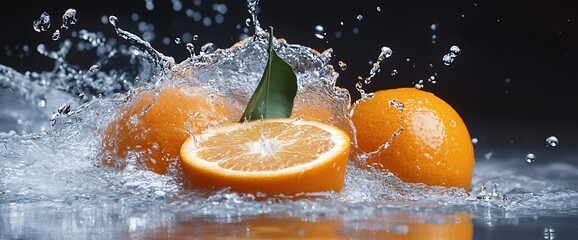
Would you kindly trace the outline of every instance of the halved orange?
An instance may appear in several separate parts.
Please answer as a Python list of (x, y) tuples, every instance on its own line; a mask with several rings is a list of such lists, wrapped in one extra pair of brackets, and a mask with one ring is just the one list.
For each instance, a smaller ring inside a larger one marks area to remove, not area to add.
[(315, 121), (298, 120), (290, 118), (266, 119), (243, 123), (230, 124), (208, 129), (203, 134), (190, 136), (182, 146), (180, 153), (184, 175), (189, 179), (192, 187), (208, 190), (215, 190), (227, 188), (237, 192), (255, 194), (260, 193), (272, 196), (281, 194), (291, 196), (302, 193), (331, 191), (340, 192), (343, 187), (350, 146), (350, 137), (342, 130), (331, 125)]

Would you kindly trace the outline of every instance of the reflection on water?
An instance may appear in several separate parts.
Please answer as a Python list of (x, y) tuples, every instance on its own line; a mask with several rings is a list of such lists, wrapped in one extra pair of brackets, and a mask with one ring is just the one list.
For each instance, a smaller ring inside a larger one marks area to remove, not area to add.
[[(236, 105), (244, 106), (264, 67), (265, 38), (258, 34), (228, 49), (217, 49), (209, 43), (181, 64), (175, 64), (172, 59), (159, 53), (148, 44), (119, 28), (115, 28), (120, 36), (130, 41), (126, 45), (97, 34), (81, 31), (76, 39), (70, 39), (56, 52), (40, 47), (42, 54), (55, 60), (54, 72), (19, 73), (8, 66), (0, 66), (0, 239), (150, 239), (198, 237), (203, 238), (234, 238), (401, 239), (472, 239), (474, 235), (489, 239), (501, 231), (511, 234), (516, 230), (521, 236), (549, 239), (568, 237), (573, 230), (567, 223), (578, 219), (578, 168), (564, 161), (527, 164), (524, 160), (490, 155), (491, 161), (478, 156), (471, 191), (404, 183), (393, 175), (362, 170), (351, 164), (348, 169), (344, 191), (340, 194), (324, 193), (297, 200), (280, 198), (258, 201), (252, 195), (241, 195), (225, 190), (208, 196), (183, 187), (178, 174), (160, 175), (130, 164), (123, 171), (102, 167), (97, 157), (101, 139), (100, 131), (114, 118), (116, 109), (133, 96), (135, 89), (157, 86), (169, 79), (199, 79), (189, 84), (204, 86), (232, 98)], [(279, 40), (277, 50), (296, 70), (300, 85), (298, 101), (332, 111), (336, 117), (329, 120), (338, 124), (347, 119), (349, 92), (335, 86), (338, 75), (329, 63), (333, 53), (330, 49), (321, 53), (309, 48)], [(66, 62), (67, 53), (79, 46), (101, 58), (87, 70)], [(460, 53), (458, 48), (452, 48), (452, 61)], [(557, 139), (547, 138), (548, 145), (557, 144)], [(392, 50), (383, 48), (384, 59)], [(481, 156), (491, 151), (480, 151)], [(343, 62), (339, 67), (347, 68)]]

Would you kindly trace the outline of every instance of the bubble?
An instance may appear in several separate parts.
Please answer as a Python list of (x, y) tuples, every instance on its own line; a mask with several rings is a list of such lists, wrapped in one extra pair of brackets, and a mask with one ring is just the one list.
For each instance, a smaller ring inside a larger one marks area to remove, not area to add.
[(355, 18), (359, 21), (360, 21), (364, 18), (363, 17), (361, 14), (359, 15)]
[(177, 44), (180, 44), (181, 43), (181, 39), (179, 38), (175, 38), (174, 42)]
[(377, 6), (376, 9), (379, 13), (381, 11), (381, 7), (379, 6)]
[(534, 163), (536, 160), (536, 156), (532, 153), (528, 153), (525, 158), (528, 163)]
[(485, 154), (484, 155), (484, 156), (486, 160), (490, 160), (493, 154), (493, 152), (489, 152)]
[(546, 141), (546, 146), (549, 147), (556, 147), (558, 145), (558, 141), (557, 137), (553, 136), (548, 137), (545, 141)]
[(43, 12), (38, 19), (33, 22), (33, 29), (38, 32), (42, 32), (47, 31), (50, 27), (50, 16), (48, 13), (44, 12)]
[(197, 41), (199, 39), (199, 35), (195, 34), (195, 36), (194, 34), (192, 40)]
[(397, 75), (398, 73), (399, 72), (395, 69), (393, 69), (390, 75), (393, 76)]
[(472, 144), (474, 144), (474, 145), (478, 143), (478, 139), (474, 137), (475, 138), (472, 138), (471, 142), (472, 140)]
[(316, 25), (318, 26), (315, 26), (315, 36), (320, 39), (324, 39), (326, 34), (325, 31), (324, 27), (320, 25)]
[(439, 25), (438, 23), (435, 23), (430, 25), (430, 29), (433, 31), (436, 31)]

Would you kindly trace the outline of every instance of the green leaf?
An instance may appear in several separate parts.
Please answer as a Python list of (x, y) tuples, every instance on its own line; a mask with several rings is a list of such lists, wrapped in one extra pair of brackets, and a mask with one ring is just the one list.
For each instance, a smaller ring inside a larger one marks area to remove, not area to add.
[(291, 66), (277, 55), (273, 47), (273, 27), (270, 28), (268, 51), (268, 61), (261, 79), (246, 108), (240, 120), (241, 122), (261, 119), (266, 118), (287, 118), (291, 116), (294, 100), (297, 90), (297, 78)]

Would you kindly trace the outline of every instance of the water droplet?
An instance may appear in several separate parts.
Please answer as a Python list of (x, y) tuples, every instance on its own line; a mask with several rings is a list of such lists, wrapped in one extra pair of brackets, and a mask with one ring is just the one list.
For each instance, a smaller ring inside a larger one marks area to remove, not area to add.
[(344, 24), (343, 20), (342, 22), (341, 20), (340, 25), (343, 26)]
[(68, 114), (70, 111), (71, 107), (69, 103), (67, 102), (65, 103), (64, 103), (60, 106), (59, 106), (57, 110), (58, 114)]
[(360, 21), (364, 18), (363, 17), (361, 14), (359, 15), (355, 18), (359, 21)]
[(77, 23), (76, 12), (78, 11), (74, 10), (76, 9), (70, 8), (66, 10), (62, 17), (62, 23), (61, 28), (64, 29), (68, 29), (69, 25), (73, 25)]
[(461, 49), (458, 46), (454, 45), (450, 47), (450, 52), (455, 54), (456, 56), (460, 54), (461, 53)]
[(323, 26), (319, 25), (315, 26), (315, 36), (320, 39), (324, 39), (326, 34)]
[(56, 41), (56, 40), (60, 39), (60, 31), (57, 29), (52, 35), (52, 40)]
[(511, 79), (510, 78), (506, 78), (505, 81), (505, 83), (510, 83), (511, 81)]
[(38, 105), (41, 109), (42, 108), (46, 107), (46, 100), (42, 98), (38, 100)]
[(425, 86), (423, 84), (417, 83), (413, 86), (417, 89), (418, 89), (418, 90), (423, 88)]
[(83, 99), (85, 96), (84, 92), (80, 92), (78, 96), (79, 96), (80, 99)]
[(356, 27), (352, 29), (352, 33), (355, 35), (359, 34), (359, 28)]
[(110, 24), (114, 26), (116, 28), (118, 28), (118, 18), (116, 16), (112, 15), (110, 17), (109, 15), (109, 20)]
[(89, 72), (93, 72), (93, 73), (98, 71), (100, 68), (100, 66), (96, 64), (92, 65), (89, 69)]
[(47, 31), (50, 27), (50, 16), (48, 13), (44, 12), (43, 12), (38, 19), (33, 22), (33, 29), (38, 32), (42, 32)]
[(435, 24), (431, 24), (430, 28), (432, 31), (436, 31), (439, 25), (438, 23), (433, 23)]
[(486, 160), (490, 160), (493, 154), (493, 152), (489, 152), (485, 154), (484, 155), (484, 156)]
[(474, 138), (471, 139), (472, 143), (473, 145), (474, 143), (474, 145), (478, 143), (478, 139), (474, 137)]
[(345, 62), (341, 61), (339, 61), (338, 64), (342, 71), (345, 71), (347, 68), (347, 64)]
[(398, 71), (395, 69), (393, 69), (391, 73), (391, 76), (394, 76), (398, 74)]
[(194, 56), (195, 58), (194, 45), (191, 43), (187, 43), (186, 45), (186, 49), (188, 50), (191, 60), (193, 60)]
[(181, 43), (181, 39), (179, 38), (175, 38), (174, 42), (177, 44), (180, 44)]
[(549, 147), (556, 147), (558, 145), (558, 141), (557, 137), (553, 136), (551, 136), (546, 139), (546, 146)]
[(536, 161), (536, 157), (533, 153), (529, 153), (525, 156), (527, 157), (525, 158), (528, 163), (534, 163)]
[(555, 238), (555, 229), (551, 227), (547, 227), (543, 229), (543, 239), (548, 240), (554, 240)]
[(404, 104), (400, 102), (399, 103), (395, 100), (391, 100), (389, 103), (389, 105), (394, 107), (400, 111), (401, 112), (403, 112), (404, 108)]
[(193, 36), (193, 40), (196, 41), (197, 41), (199, 37), (200, 36), (196, 34), (194, 35)]
[(461, 52), (461, 50), (458, 46), (454, 45), (450, 47), (450, 51), (448, 54), (444, 55), (442, 59), (445, 65), (450, 65)]
[(381, 7), (379, 6), (377, 6), (376, 9), (379, 13), (381, 11)]

